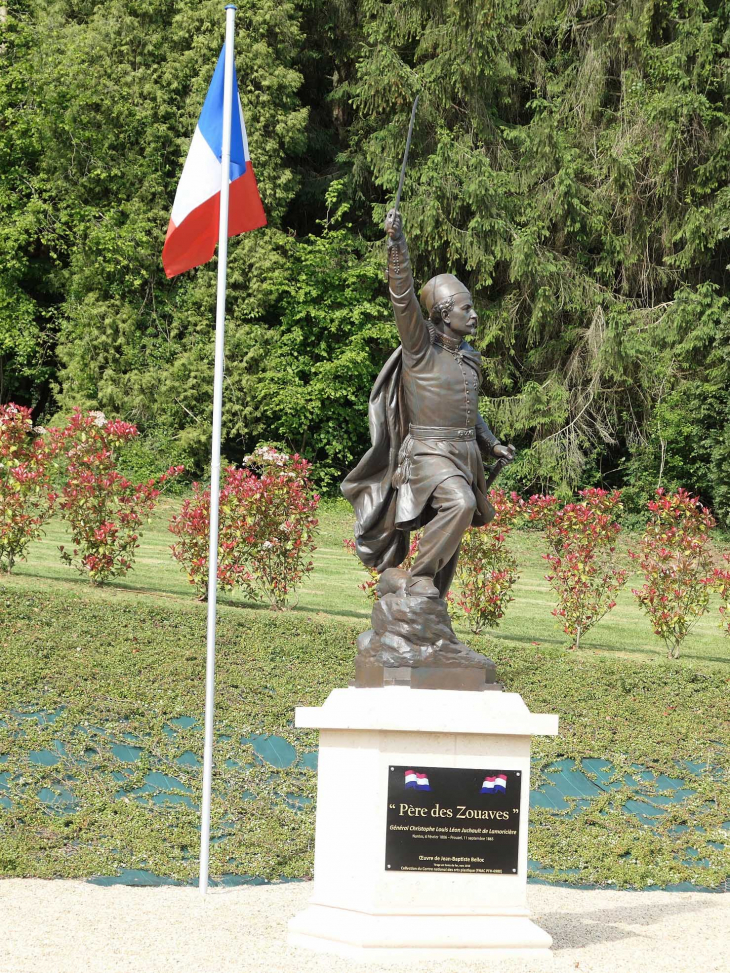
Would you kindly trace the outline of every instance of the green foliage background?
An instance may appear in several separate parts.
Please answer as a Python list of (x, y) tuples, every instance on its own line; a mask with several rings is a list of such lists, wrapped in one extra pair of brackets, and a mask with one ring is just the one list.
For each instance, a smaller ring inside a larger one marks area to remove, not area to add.
[[(568, 489), (590, 484), (625, 487), (628, 506), (637, 509), (659, 484), (696, 489), (726, 523), (730, 517), (730, 493), (724, 473), (730, 460), (730, 311), (727, 298), (730, 225), (730, 7), (720, 0), (391, 0), (256, 0), (238, 13), (238, 71), (251, 151), (270, 226), (234, 240), (231, 251), (224, 430), (228, 457), (235, 460), (264, 438), (298, 449), (318, 464), (323, 486), (332, 486), (367, 443), (366, 398), (374, 376), (396, 341), (382, 277), (381, 218), (395, 190), (412, 98), (421, 95), (403, 210), (419, 284), (438, 271), (455, 271), (472, 287), (480, 314), (479, 346), (486, 360), (483, 411), (498, 433), (523, 449), (509, 477), (520, 489)], [(40, 420), (77, 404), (100, 407), (141, 425), (151, 466), (180, 460), (201, 473), (205, 468), (211, 409), (215, 263), (168, 283), (159, 259), (174, 191), (223, 35), (222, 4), (214, 0), (10, 0), (0, 33), (0, 396), (33, 405)]]

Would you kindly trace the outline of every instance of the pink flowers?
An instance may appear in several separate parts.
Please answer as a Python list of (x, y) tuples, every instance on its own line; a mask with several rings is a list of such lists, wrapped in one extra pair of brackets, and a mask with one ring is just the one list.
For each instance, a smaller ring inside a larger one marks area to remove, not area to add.
[(50, 429), (50, 436), (54, 452), (64, 467), (65, 482), (60, 495), (59, 509), (62, 517), (70, 526), (74, 546), (71, 552), (60, 547), (62, 560), (88, 576), (92, 584), (100, 585), (114, 578), (124, 576), (132, 567), (139, 537), (138, 529), (155, 507), (160, 491), (158, 487), (183, 472), (183, 466), (172, 467), (156, 481), (152, 479), (143, 484), (134, 484), (116, 470), (118, 448), (138, 435), (137, 427), (121, 420), (107, 420), (101, 412), (83, 413), (77, 409), (63, 429)]
[(497, 627), (513, 597), (512, 590), (518, 578), (516, 560), (504, 543), (513, 529), (525, 515), (526, 504), (515, 492), (508, 494), (500, 489), (490, 490), (490, 501), (496, 512), (495, 519), (485, 527), (469, 529), (464, 536), (460, 553), (457, 574), (460, 589), (455, 600), (457, 606), (466, 618), (472, 632), (478, 633), (484, 629)]
[(657, 499), (648, 503), (651, 516), (641, 539), (639, 552), (629, 552), (629, 556), (640, 566), (645, 578), (644, 586), (632, 592), (649, 617), (654, 633), (664, 640), (669, 658), (678, 658), (681, 643), (696, 622), (707, 610), (710, 587), (716, 586), (724, 599), (730, 589), (723, 589), (722, 572), (713, 568), (708, 532), (715, 526), (714, 518), (698, 499), (682, 489), (671, 495), (660, 489), (656, 491)]
[[(318, 522), (315, 516), (320, 497), (312, 491), (309, 477), (310, 463), (296, 454), (290, 456), (265, 445), (246, 458), (247, 465), (239, 469), (230, 467), (224, 471), (220, 500), (220, 518), (218, 564), (218, 582), (223, 591), (239, 586), (253, 599), (266, 598), (275, 609), (284, 608), (291, 594), (313, 568), (311, 554), (315, 549), (314, 536)], [(181, 514), (172, 518), (169, 529), (177, 538), (171, 549), (174, 558), (184, 566), (189, 581), (203, 597), (207, 588), (207, 567), (210, 506), (210, 490), (193, 484), (194, 496), (184, 502)]]
[(0, 572), (10, 572), (17, 560), (25, 558), (29, 544), (43, 534), (42, 528), (49, 518), (57, 497), (51, 489), (50, 475), (52, 452), (44, 438), (34, 436), (30, 409), (12, 404), (0, 407)]
[(730, 635), (730, 553), (724, 553), (723, 558), (728, 566), (727, 568), (714, 568), (712, 576), (711, 584), (720, 596), (721, 604), (719, 611), (722, 619), (721, 625), (726, 635)]
[(557, 499), (551, 496), (532, 497), (529, 506), (529, 519), (543, 526), (550, 551), (544, 557), (552, 569), (546, 578), (560, 600), (552, 614), (562, 619), (565, 633), (573, 637), (575, 649), (579, 647), (581, 636), (617, 604), (613, 596), (625, 584), (627, 572), (617, 566), (616, 541), (621, 529), (616, 519), (622, 509), (619, 491), (610, 492), (601, 489), (591, 488), (580, 492), (581, 501), (567, 504), (561, 508)]

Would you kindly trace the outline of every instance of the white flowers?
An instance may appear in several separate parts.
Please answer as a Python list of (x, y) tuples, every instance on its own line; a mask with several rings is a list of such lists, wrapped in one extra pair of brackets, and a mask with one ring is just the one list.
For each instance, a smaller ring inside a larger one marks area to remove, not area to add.
[(244, 465), (271, 465), (279, 467), (284, 467), (290, 462), (290, 456), (277, 450), (272, 447), (266, 446), (260, 446), (255, 449), (253, 453), (245, 457), (243, 461)]

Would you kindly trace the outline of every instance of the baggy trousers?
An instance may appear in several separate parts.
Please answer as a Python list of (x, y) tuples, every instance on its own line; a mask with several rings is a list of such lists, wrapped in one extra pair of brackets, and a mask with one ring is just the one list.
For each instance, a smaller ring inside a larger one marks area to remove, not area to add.
[(412, 580), (431, 579), (443, 599), (448, 592), (456, 570), (461, 540), (464, 533), (471, 525), (476, 507), (476, 499), (472, 488), (463, 476), (455, 475), (444, 480), (435, 488), (429, 502), (436, 514), (424, 527), (419, 543), (418, 554), (411, 572)]

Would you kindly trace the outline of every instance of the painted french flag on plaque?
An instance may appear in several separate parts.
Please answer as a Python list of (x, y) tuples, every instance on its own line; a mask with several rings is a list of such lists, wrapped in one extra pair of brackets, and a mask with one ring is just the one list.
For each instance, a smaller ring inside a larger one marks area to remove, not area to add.
[(421, 791), (431, 791), (428, 776), (424, 773), (420, 773), (410, 769), (405, 771), (405, 789), (413, 789)]
[[(177, 189), (162, 256), (165, 273), (170, 278), (205, 263), (212, 258), (218, 241), (222, 160), (224, 75), (225, 47), (224, 43), (200, 116)], [(230, 186), (228, 237), (267, 225), (250, 158), (245, 125), (241, 107), (234, 63), (232, 104)]]
[(504, 794), (506, 791), (507, 778), (506, 774), (500, 774), (493, 776), (486, 776), (479, 794), (500, 793)]

